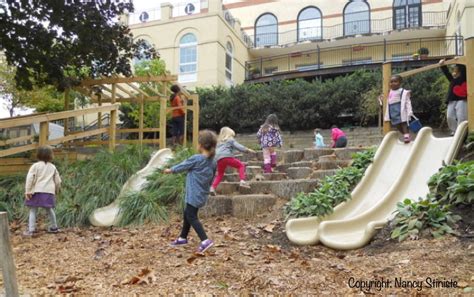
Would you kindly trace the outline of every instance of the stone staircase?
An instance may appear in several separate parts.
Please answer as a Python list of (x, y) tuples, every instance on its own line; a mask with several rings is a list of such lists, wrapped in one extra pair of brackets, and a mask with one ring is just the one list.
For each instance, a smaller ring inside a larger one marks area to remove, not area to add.
[(310, 192), (318, 186), (320, 180), (335, 173), (338, 168), (349, 166), (351, 161), (351, 157), (353, 153), (365, 150), (365, 148), (346, 148), (342, 149), (310, 149), (281, 151), (277, 153), (279, 160), (278, 164), (272, 173), (263, 173), (263, 155), (261, 151), (254, 154), (250, 153), (236, 156), (247, 165), (246, 171), (250, 189), (239, 186), (239, 178), (237, 170), (228, 167), (223, 180), (217, 189), (217, 196), (210, 196), (207, 205), (199, 212), (203, 216), (215, 216), (230, 215), (240, 218), (250, 218), (270, 211), (276, 205), (278, 200), (287, 201), (301, 192)]

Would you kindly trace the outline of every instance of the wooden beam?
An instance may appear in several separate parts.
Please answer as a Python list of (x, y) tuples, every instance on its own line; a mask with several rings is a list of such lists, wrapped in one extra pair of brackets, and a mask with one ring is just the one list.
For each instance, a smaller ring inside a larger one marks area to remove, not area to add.
[(54, 145), (65, 142), (70, 141), (77, 139), (88, 137), (100, 134), (109, 132), (109, 128), (99, 128), (101, 129), (96, 129), (88, 131), (71, 134), (67, 136), (48, 141), (49, 146), (50, 145)]
[(467, 74), (466, 73), (467, 79), (467, 86), (468, 90), (467, 94), (468, 124), (468, 129), (470, 133), (474, 133), (474, 37), (471, 37), (465, 40), (466, 49), (465, 56), (467, 62), (466, 66)]
[(29, 141), (34, 139), (34, 136), (32, 135), (28, 135), (24, 136), (15, 138), (8, 139), (0, 141), (0, 145), (4, 146), (7, 145), (21, 142), (25, 141)]
[(442, 64), (437, 63), (435, 64), (429, 65), (415, 69), (403, 72), (398, 74), (404, 78), (427, 71), (438, 68), (442, 66), (453, 64), (465, 64), (466, 62), (465, 57), (457, 57), (457, 58), (446, 61)]
[(117, 112), (118, 111), (114, 110), (110, 112), (110, 117), (109, 136), (109, 151), (113, 152), (115, 150), (116, 142), (116, 134), (117, 126), (116, 128), (117, 118)]
[(14, 262), (12, 249), (9, 234), (9, 229), (8, 216), (6, 212), (0, 212), (0, 250), (1, 268), (3, 277), (3, 281), (5, 288), (5, 292), (6, 296), (16, 297), (19, 296), (17, 280), (16, 275), (16, 268)]
[(385, 121), (384, 118), (385, 113), (387, 109), (388, 101), (388, 96), (390, 89), (390, 80), (392, 73), (392, 66), (391, 62), (387, 62), (382, 65), (383, 76), (383, 103), (382, 108), (383, 130), (383, 134), (385, 135), (390, 132), (391, 128), (391, 125), (389, 121)]
[(0, 120), (0, 129), (19, 126), (28, 125), (35, 123), (47, 121), (53, 121), (62, 119), (70, 117), (75, 117), (87, 114), (96, 113), (100, 111), (103, 112), (107, 112), (113, 110), (118, 110), (119, 104), (110, 105), (99, 107), (95, 107), (84, 109), (53, 113), (46, 113), (37, 115), (25, 116), (14, 118), (4, 119)]
[(131, 92), (120, 85), (119, 84), (115, 84), (118, 89), (130, 96), (130, 98), (134, 98), (134, 100), (137, 100), (137, 98), (136, 94), (131, 93)]
[(166, 148), (166, 132), (167, 112), (167, 101), (169, 101), (165, 99), (161, 99), (160, 110), (160, 138), (159, 136), (160, 141), (159, 143), (160, 149), (162, 149)]
[(31, 144), (23, 146), (15, 147), (3, 150), (0, 150), (0, 157), (4, 157), (17, 154), (20, 153), (36, 149), (38, 147), (38, 143), (33, 143), (35, 144)]
[[(117, 132), (120, 133), (137, 133), (141, 130), (139, 128), (131, 128), (129, 129), (117, 129)], [(161, 130), (158, 128), (146, 128), (142, 129), (143, 132), (158, 132)]]
[[(65, 90), (64, 95), (64, 109), (65, 111), (69, 110), (69, 88)], [(64, 121), (64, 135), (67, 135), (68, 131), (68, 119), (67, 117)]]
[[(162, 99), (169, 99), (169, 98), (158, 96), (151, 96), (144, 98), (145, 103), (146, 102), (154, 102), (159, 101)], [(121, 98), (116, 98), (116, 102), (135, 102), (139, 100), (137, 97), (125, 97)], [(106, 100), (102, 99), (102, 103), (110, 103), (113, 101), (109, 100)], [(92, 100), (93, 103), (97, 103), (97, 100)]]
[(88, 86), (108, 84), (121, 83), (145, 82), (161, 82), (163, 81), (168, 82), (172, 82), (177, 80), (177, 75), (165, 75), (163, 76), (153, 76), (131, 77), (115, 77), (96, 79), (86, 79), (81, 82), (80, 86)]
[(191, 96), (193, 108), (193, 131), (192, 140), (193, 148), (197, 149), (198, 144), (199, 128), (199, 115), (200, 111), (199, 100), (199, 96), (196, 94), (191, 95)]
[(128, 86), (142, 95), (145, 98), (142, 98), (142, 100), (147, 97), (150, 95), (148, 94), (142, 90), (138, 87), (134, 85), (131, 83), (127, 83)]
[(165, 97), (165, 95), (156, 88), (155, 87), (152, 82), (151, 84), (150, 82), (146, 84), (144, 84), (144, 85), (151, 89), (156, 94), (160, 97)]
[(45, 121), (40, 123), (39, 140), (39, 146), (42, 146), (47, 145), (49, 134), (49, 122), (47, 121)]

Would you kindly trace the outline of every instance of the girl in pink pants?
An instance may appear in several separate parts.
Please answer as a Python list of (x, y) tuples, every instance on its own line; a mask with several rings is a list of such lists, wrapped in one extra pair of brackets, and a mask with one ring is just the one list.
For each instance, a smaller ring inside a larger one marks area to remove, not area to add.
[(255, 151), (247, 148), (239, 143), (234, 139), (235, 135), (234, 131), (228, 127), (223, 127), (220, 131), (216, 153), (215, 159), (217, 162), (217, 175), (210, 189), (211, 195), (216, 195), (215, 190), (222, 180), (225, 173), (226, 168), (229, 166), (235, 168), (239, 170), (240, 186), (249, 188), (249, 184), (245, 181), (246, 179), (245, 171), (246, 171), (245, 165), (238, 159), (234, 157), (235, 150), (242, 152), (251, 152), (255, 153)]

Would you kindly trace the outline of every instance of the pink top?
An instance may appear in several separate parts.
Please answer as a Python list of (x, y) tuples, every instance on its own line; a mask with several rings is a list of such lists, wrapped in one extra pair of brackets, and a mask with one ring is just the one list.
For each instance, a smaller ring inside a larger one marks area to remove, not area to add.
[(401, 101), (402, 90), (404, 89), (400, 88), (397, 90), (390, 90), (388, 98), (388, 103), (390, 104), (397, 103)]
[(331, 132), (331, 137), (334, 143), (338, 140), (337, 139), (343, 136), (346, 136), (345, 133), (341, 130), (337, 128), (332, 128)]

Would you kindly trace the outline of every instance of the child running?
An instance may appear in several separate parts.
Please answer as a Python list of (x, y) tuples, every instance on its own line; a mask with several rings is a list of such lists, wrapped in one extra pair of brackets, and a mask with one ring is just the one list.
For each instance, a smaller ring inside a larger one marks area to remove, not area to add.
[(315, 148), (322, 148), (326, 147), (323, 136), (320, 133), (320, 128), (319, 130), (318, 128), (314, 130), (314, 134), (315, 140), (314, 142)]
[(188, 243), (187, 237), (192, 226), (198, 235), (201, 241), (197, 251), (202, 254), (213, 245), (213, 241), (208, 238), (202, 225), (198, 218), (198, 211), (206, 204), (208, 197), (211, 184), (214, 177), (216, 166), (214, 159), (217, 141), (217, 135), (213, 132), (208, 130), (204, 130), (199, 133), (198, 144), (198, 149), (199, 153), (182, 162), (174, 166), (170, 169), (165, 169), (164, 173), (168, 174), (175, 173), (187, 172), (186, 182), (185, 199), (186, 206), (184, 210), (182, 230), (180, 236), (171, 244), (174, 246), (180, 246)]
[(264, 165), (264, 173), (272, 173), (272, 167), (276, 167), (277, 161), (277, 155), (275, 149), (277, 147), (281, 147), (283, 143), (280, 132), (280, 128), (278, 124), (278, 117), (274, 114), (270, 114), (267, 118), (265, 122), (260, 128), (257, 134), (258, 141), (263, 151)]
[(343, 148), (347, 146), (347, 138), (344, 132), (335, 125), (334, 124), (331, 128), (331, 133), (332, 143), (331, 147), (334, 148)]
[(29, 209), (29, 219), (28, 230), (22, 234), (26, 236), (33, 236), (36, 230), (36, 219), (38, 208), (43, 208), (47, 210), (50, 220), (50, 226), (47, 231), (50, 233), (58, 233), (59, 231), (54, 210), (55, 204), (55, 194), (58, 193), (61, 183), (61, 178), (56, 168), (51, 162), (53, 159), (53, 152), (51, 148), (47, 146), (38, 147), (37, 153), (37, 157), (39, 161), (31, 166), (27, 175), (25, 189), (25, 204)]
[(242, 152), (250, 152), (255, 153), (255, 151), (247, 148), (239, 143), (234, 139), (235, 133), (231, 128), (227, 127), (222, 127), (219, 134), (215, 160), (217, 161), (217, 175), (214, 181), (210, 190), (211, 195), (217, 195), (215, 190), (221, 182), (224, 175), (225, 171), (228, 166), (235, 168), (239, 170), (240, 186), (242, 187), (251, 188), (246, 181), (246, 169), (244, 164), (238, 159), (234, 157), (234, 151), (236, 150)]
[(403, 141), (408, 144), (411, 141), (410, 136), (408, 129), (408, 121), (413, 115), (412, 107), (410, 97), (411, 91), (401, 88), (402, 78), (400, 75), (392, 75), (390, 82), (390, 87), (391, 89), (388, 96), (388, 101), (387, 108), (385, 112), (384, 121), (390, 121), (392, 125), (397, 127), (397, 128), (403, 135)]

